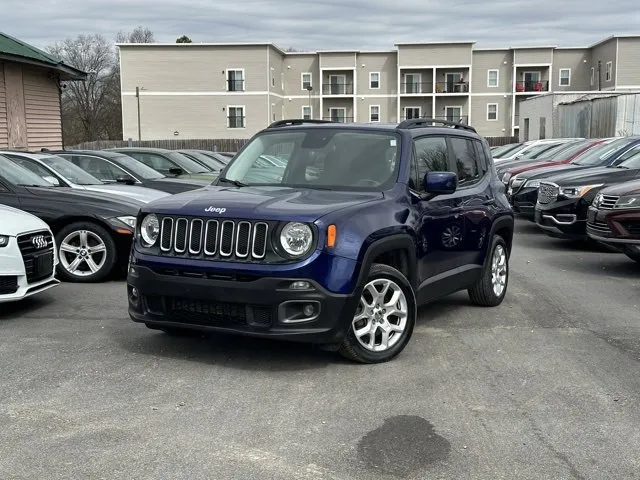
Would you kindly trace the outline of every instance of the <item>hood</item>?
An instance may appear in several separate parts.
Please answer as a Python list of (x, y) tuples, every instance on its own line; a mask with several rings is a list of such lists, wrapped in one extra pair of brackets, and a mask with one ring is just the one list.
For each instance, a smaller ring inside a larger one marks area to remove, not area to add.
[(561, 186), (578, 186), (613, 183), (619, 183), (637, 178), (639, 171), (638, 169), (627, 169), (600, 167), (593, 167), (595, 168), (580, 169), (577, 171), (571, 171), (549, 176), (543, 180), (555, 183)]
[(23, 233), (36, 230), (50, 229), (47, 224), (39, 218), (31, 214), (15, 208), (0, 204), (0, 235), (16, 236)]
[(189, 173), (180, 175), (176, 177), (168, 177), (181, 180), (197, 180), (205, 182), (209, 184), (213, 181), (218, 178), (218, 173), (211, 172), (209, 173)]
[(139, 210), (145, 203), (132, 198), (121, 196), (116, 196), (108, 193), (69, 188), (65, 187), (25, 187), (30, 193), (39, 197), (43, 203), (49, 201), (53, 202), (58, 205), (66, 203), (74, 205), (73, 210), (79, 207), (88, 213), (97, 213), (107, 216), (136, 215)]
[(515, 166), (507, 170), (510, 174), (515, 175), (528, 171), (539, 169), (542, 169), (547, 167), (558, 168), (556, 167), (565, 164), (558, 162), (531, 162), (520, 165)]
[(106, 184), (104, 185), (85, 185), (81, 187), (84, 189), (90, 191), (102, 192), (108, 194), (123, 196), (137, 200), (146, 203), (169, 195), (168, 193), (158, 190), (138, 186), (113, 184)]
[(628, 181), (611, 186), (601, 190), (601, 192), (605, 195), (623, 196), (630, 195), (640, 195), (640, 179), (636, 180)]
[(524, 159), (515, 160), (495, 161), (494, 163), (497, 171), (500, 172), (500, 171), (505, 172), (509, 169), (515, 167), (523, 165), (529, 165), (538, 163), (540, 162), (536, 160)]
[(176, 178), (172, 177), (165, 177), (151, 180), (150, 181), (154, 182), (159, 182), (159, 184), (175, 185), (184, 186), (192, 186), (198, 188), (212, 184), (210, 179), (192, 179), (180, 177)]
[(539, 179), (572, 170), (582, 169), (587, 167), (581, 167), (577, 165), (571, 164), (559, 164), (557, 165), (550, 165), (546, 167), (540, 168), (531, 169), (518, 174), (518, 178), (523, 179)]
[(344, 192), (321, 190), (299, 189), (284, 187), (260, 186), (239, 188), (222, 186), (210, 186), (204, 188), (170, 196), (147, 204), (141, 211), (175, 215), (202, 216), (272, 220), (281, 220), (290, 219), (298, 221), (312, 222), (328, 213), (351, 206), (383, 199), (384, 195), (380, 192)]

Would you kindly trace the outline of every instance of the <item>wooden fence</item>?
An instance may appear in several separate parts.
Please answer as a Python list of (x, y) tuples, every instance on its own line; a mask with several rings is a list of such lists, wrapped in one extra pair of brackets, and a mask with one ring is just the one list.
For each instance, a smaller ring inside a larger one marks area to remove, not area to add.
[[(76, 149), (97, 150), (130, 146), (137, 147), (162, 148), (171, 150), (184, 149), (199, 149), (211, 151), (226, 152), (236, 152), (249, 140), (245, 139), (170, 139), (166, 140), (144, 140), (140, 142), (136, 141), (118, 140), (102, 140), (89, 142), (85, 142), (72, 146), (66, 146), (67, 149)], [(499, 146), (508, 144), (518, 142), (518, 137), (485, 137), (490, 146)]]

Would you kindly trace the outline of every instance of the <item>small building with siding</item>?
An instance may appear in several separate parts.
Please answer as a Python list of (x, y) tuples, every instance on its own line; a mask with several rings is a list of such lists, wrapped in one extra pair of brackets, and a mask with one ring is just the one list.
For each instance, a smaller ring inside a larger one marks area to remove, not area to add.
[(58, 149), (63, 147), (61, 113), (61, 82), (86, 79), (86, 73), (65, 64), (53, 56), (6, 34), (0, 32), (0, 148), (22, 150)]
[(551, 93), (524, 100), (520, 107), (520, 141), (550, 138), (600, 138), (640, 134), (640, 91), (631, 91), (623, 93), (614, 92), (608, 93), (603, 92), (582, 94)]

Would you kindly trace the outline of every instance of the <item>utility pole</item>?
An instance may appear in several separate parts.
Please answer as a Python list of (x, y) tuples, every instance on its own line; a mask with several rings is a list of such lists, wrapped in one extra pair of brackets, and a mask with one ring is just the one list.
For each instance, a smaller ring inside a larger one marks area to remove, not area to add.
[(141, 126), (140, 105), (140, 92), (141, 88), (137, 86), (136, 85), (136, 89), (137, 111), (137, 115), (138, 137), (138, 142), (141, 142)]

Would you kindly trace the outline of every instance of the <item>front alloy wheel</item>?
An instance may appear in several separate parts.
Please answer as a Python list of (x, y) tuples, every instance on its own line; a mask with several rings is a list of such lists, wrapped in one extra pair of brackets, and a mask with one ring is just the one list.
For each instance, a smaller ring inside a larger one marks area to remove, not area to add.
[(95, 282), (103, 280), (111, 271), (116, 261), (116, 246), (109, 233), (99, 225), (86, 222), (79, 222), (64, 227), (56, 236), (58, 246), (59, 260), (58, 273), (62, 279), (72, 282)]
[(401, 272), (389, 266), (380, 264), (374, 264), (362, 292), (355, 313), (344, 341), (340, 348), (341, 354), (349, 359), (363, 363), (376, 363), (385, 362), (392, 359), (404, 349), (412, 334), (417, 314), (415, 297), (411, 285)]

